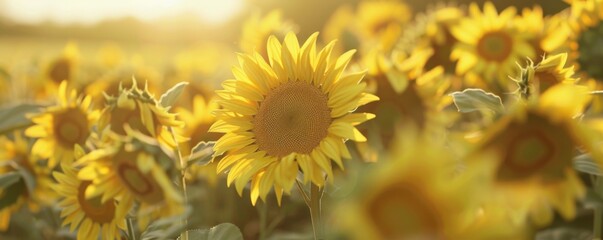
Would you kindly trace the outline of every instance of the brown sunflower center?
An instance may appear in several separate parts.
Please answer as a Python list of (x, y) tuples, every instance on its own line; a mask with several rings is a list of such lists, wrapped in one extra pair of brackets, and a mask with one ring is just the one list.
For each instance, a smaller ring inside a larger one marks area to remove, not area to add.
[(59, 143), (64, 146), (72, 149), (74, 144), (84, 144), (90, 133), (88, 127), (88, 120), (86, 115), (81, 109), (77, 108), (69, 108), (62, 112), (57, 114), (54, 119), (53, 126), (56, 137)]
[(121, 151), (115, 156), (114, 160), (117, 167), (117, 175), (121, 181), (126, 187), (139, 201), (151, 204), (154, 204), (163, 201), (163, 191), (157, 182), (150, 173), (144, 174), (136, 165), (137, 154), (133, 152), (127, 152)]
[(320, 141), (326, 137), (331, 123), (330, 110), (327, 104), (327, 96), (321, 90), (314, 86), (304, 82), (295, 81), (285, 83), (268, 93), (265, 99), (260, 105), (258, 112), (253, 121), (254, 126), (253, 131), (256, 137), (256, 141), (260, 149), (266, 151), (270, 156), (282, 157), (294, 152), (299, 153), (310, 153), (313, 149), (319, 145)]
[[(117, 107), (112, 111), (111, 116), (110, 123), (112, 131), (121, 135), (126, 135), (124, 125), (129, 125), (133, 129), (141, 132), (145, 134), (150, 136), (152, 135), (147, 129), (142, 121), (140, 106), (139, 108), (138, 103), (135, 109), (121, 108)], [(155, 129), (155, 134), (159, 134), (161, 127), (158, 123), (156, 116), (153, 114), (151, 119), (156, 126)], [(140, 105), (145, 105), (144, 103)]]
[(95, 197), (90, 199), (86, 199), (85, 195), (85, 191), (91, 183), (91, 181), (82, 181), (78, 188), (78, 192), (77, 199), (80, 206), (86, 217), (99, 224), (110, 223), (114, 219), (115, 215), (115, 209), (116, 209), (114, 201), (110, 200), (102, 204), (100, 197)]
[(405, 239), (409, 238), (416, 239), (438, 239), (433, 237), (438, 236), (441, 229), (441, 221), (434, 206), (430, 202), (428, 197), (419, 189), (411, 184), (403, 183), (397, 183), (386, 188), (370, 200), (367, 207), (368, 214), (375, 227), (384, 239)]
[(511, 54), (513, 46), (513, 39), (508, 33), (500, 31), (490, 32), (484, 34), (479, 40), (477, 46), (477, 51), (480, 56), (485, 59), (489, 61), (502, 62), (506, 60)]
[(56, 60), (52, 65), (48, 73), (51, 80), (57, 83), (59, 83), (65, 80), (70, 80), (71, 72), (71, 64), (69, 60), (64, 58), (63, 58)]

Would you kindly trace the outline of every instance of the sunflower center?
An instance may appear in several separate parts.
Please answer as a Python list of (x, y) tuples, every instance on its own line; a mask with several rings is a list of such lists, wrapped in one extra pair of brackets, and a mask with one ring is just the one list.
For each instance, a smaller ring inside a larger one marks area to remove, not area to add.
[(83, 211), (87, 217), (97, 223), (103, 224), (104, 223), (110, 223), (114, 219), (115, 215), (115, 209), (116, 209), (114, 201), (110, 200), (102, 204), (100, 197), (95, 197), (90, 199), (86, 199), (85, 195), (85, 191), (91, 183), (91, 181), (82, 181), (78, 188), (78, 192), (77, 199), (80, 206)]
[(307, 154), (319, 145), (320, 141), (326, 137), (331, 121), (330, 110), (327, 104), (327, 96), (316, 87), (304, 82), (295, 81), (285, 83), (268, 93), (265, 99), (260, 105), (259, 109), (253, 120), (253, 131), (256, 137), (256, 141), (260, 149), (266, 151), (270, 156), (282, 157), (294, 152)]
[(388, 187), (371, 199), (367, 207), (368, 214), (374, 225), (384, 239), (405, 239), (410, 238), (415, 239), (431, 239), (438, 236), (441, 228), (441, 221), (434, 206), (432, 206), (427, 196), (416, 187), (406, 183), (398, 183)]
[(540, 177), (543, 181), (556, 181), (564, 178), (565, 169), (571, 167), (571, 163), (574, 145), (572, 142), (571, 137), (562, 126), (554, 126), (547, 120), (535, 114), (529, 114), (526, 122), (521, 125), (517, 124), (512, 124), (506, 132), (491, 143), (500, 147), (504, 157), (497, 174), (498, 179), (504, 181), (519, 181), (536, 176)]
[(477, 51), (480, 56), (485, 59), (489, 61), (502, 62), (507, 59), (510, 55), (512, 51), (513, 43), (511, 36), (507, 33), (500, 31), (490, 32), (484, 34), (479, 40), (477, 46)]
[(131, 193), (133, 193), (139, 201), (151, 204), (154, 204), (163, 201), (163, 192), (160, 186), (153, 178), (150, 172), (145, 175), (135, 164), (137, 156), (136, 153), (130, 152), (124, 152), (122, 151), (116, 155), (114, 162), (117, 164), (117, 174), (119, 178)]
[[(116, 107), (111, 114), (110, 122), (112, 131), (121, 135), (127, 135), (123, 126), (127, 124), (133, 129), (139, 131), (145, 134), (150, 136), (152, 135), (143, 124), (141, 116), (140, 108), (137, 104), (135, 109), (131, 109), (123, 108)], [(158, 134), (161, 126), (157, 125), (155, 134)], [(155, 116), (153, 114), (153, 122), (156, 123), (158, 122)]]
[(72, 148), (74, 144), (84, 144), (90, 133), (88, 127), (88, 120), (86, 115), (83, 111), (78, 108), (71, 108), (57, 114), (54, 119), (53, 125), (57, 140), (62, 145), (69, 148)]
[(69, 80), (71, 75), (71, 65), (69, 60), (64, 58), (63, 58), (56, 60), (52, 65), (48, 74), (49, 74), (51, 80), (57, 83), (60, 83), (65, 80)]
[(603, 70), (599, 63), (603, 62), (603, 48), (599, 47), (603, 45), (603, 24), (597, 24), (597, 25), (587, 29), (580, 34), (578, 41), (578, 47), (579, 55), (577, 60), (580, 66), (580, 70), (584, 71), (591, 77), (599, 81), (603, 81)]

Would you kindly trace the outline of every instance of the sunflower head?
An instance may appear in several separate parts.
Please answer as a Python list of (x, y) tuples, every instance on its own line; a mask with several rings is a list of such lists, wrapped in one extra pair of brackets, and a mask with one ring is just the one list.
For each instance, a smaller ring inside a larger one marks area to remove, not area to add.
[(126, 125), (135, 130), (149, 136), (161, 138), (169, 143), (174, 144), (165, 127), (180, 127), (184, 124), (177, 120), (175, 114), (168, 112), (166, 108), (160, 105), (152, 94), (150, 93), (146, 84), (144, 89), (139, 89), (135, 80), (133, 80), (132, 88), (124, 88), (120, 86), (118, 96), (107, 96), (107, 105), (103, 111), (99, 123), (100, 130), (108, 127), (111, 131), (120, 135), (126, 135)]
[(48, 79), (55, 83), (55, 84), (59, 84), (63, 81), (67, 81), (71, 82), (74, 78), (76, 68), (79, 61), (79, 50), (76, 44), (70, 41), (65, 47), (61, 56), (52, 61), (48, 67), (47, 74)]
[(329, 43), (324, 49), (316, 49), (317, 34), (313, 34), (304, 44), (300, 45), (295, 34), (289, 32), (282, 43), (273, 36), (268, 39), (268, 61), (264, 60), (258, 53), (239, 55), (240, 66), (233, 69), (236, 80), (226, 80), (223, 84), (224, 90), (217, 91), (222, 109), (215, 111), (217, 119), (209, 131), (225, 133), (216, 143), (214, 149), (217, 155), (226, 154), (218, 164), (218, 172), (230, 169), (227, 180), (228, 185), (234, 182), (239, 193), (250, 179), (252, 184), (251, 195), (253, 204), (260, 196), (263, 200), (273, 186), (279, 200), (283, 191), (288, 193), (295, 182), (298, 171), (302, 171), (306, 182), (310, 181), (321, 187), (325, 182), (325, 174), (332, 180), (332, 161), (343, 167), (341, 159), (351, 157), (344, 141), (350, 139), (356, 141), (367, 141), (355, 126), (374, 117), (374, 114), (358, 113), (350, 113), (360, 106), (379, 99), (373, 95), (365, 93), (366, 84), (361, 82), (365, 72), (346, 74), (342, 73), (355, 51), (350, 51), (335, 59), (331, 59), (331, 53), (334, 42)]
[(553, 55), (549, 57), (543, 56), (541, 61), (537, 64), (528, 59), (527, 67), (521, 68), (519, 78), (514, 80), (518, 86), (517, 92), (524, 98), (527, 98), (535, 92), (536, 95), (544, 92), (556, 84), (573, 84), (577, 82), (577, 79), (573, 77), (574, 75), (574, 66), (570, 67), (566, 66), (567, 58), (566, 52), (561, 54)]
[[(537, 213), (532, 219), (541, 224), (550, 221), (552, 217), (549, 205), (558, 210), (565, 219), (572, 219), (575, 215), (574, 200), (584, 196), (585, 189), (573, 168), (572, 163), (576, 147), (592, 149), (584, 132), (577, 124), (573, 117), (580, 114), (590, 97), (585, 88), (567, 84), (558, 84), (551, 87), (539, 97), (530, 99), (526, 106), (521, 102), (506, 116), (502, 118), (487, 130), (479, 146), (480, 152), (491, 152), (501, 157), (497, 160), (497, 170), (494, 178), (496, 187), (505, 193), (510, 202), (523, 204), (533, 213)], [(575, 102), (565, 103), (563, 99), (572, 96)]]
[(267, 59), (268, 55), (265, 43), (270, 35), (275, 35), (282, 38), (288, 31), (293, 31), (296, 27), (293, 23), (284, 20), (282, 11), (278, 10), (273, 10), (263, 17), (259, 14), (253, 14), (244, 24), (240, 44), (240, 48), (247, 53), (257, 52)]
[(59, 162), (71, 163), (74, 159), (74, 147), (77, 145), (83, 146), (91, 133), (92, 126), (99, 117), (97, 111), (91, 109), (91, 98), (88, 96), (78, 96), (76, 90), (67, 91), (67, 82), (63, 81), (59, 88), (59, 98), (58, 105), (46, 108), (43, 112), (31, 118), (35, 125), (26, 129), (25, 134), (29, 137), (37, 138), (36, 142), (33, 147), (32, 153), (44, 159), (48, 159), (49, 166), (53, 167)]
[(576, 65), (578, 73), (585, 79), (589, 80), (592, 79), (599, 81), (603, 81), (603, 72), (597, 63), (603, 60), (603, 54), (598, 49), (602, 38), (603, 30), (603, 24), (601, 24), (603, 17), (603, 1), (599, 0), (589, 0), (587, 1), (573, 1), (571, 7), (571, 15), (569, 23), (571, 28), (571, 38), (568, 45), (570, 50), (569, 58), (577, 63)]
[(520, 31), (517, 27), (518, 24), (513, 24), (516, 12), (515, 7), (509, 7), (499, 13), (491, 2), (486, 2), (482, 12), (476, 3), (470, 5), (468, 17), (462, 20), (456, 25), (451, 28), (451, 34), (460, 41), (455, 46), (451, 54), (451, 58), (458, 61), (456, 66), (456, 70), (458, 74), (474, 73), (480, 76), (493, 88), (493, 91), (505, 91), (508, 86), (508, 76), (516, 74), (515, 62), (526, 57), (535, 58), (535, 52), (533, 48), (529, 43), (529, 35)]
[(57, 183), (53, 185), (53, 189), (61, 195), (62, 200), (59, 205), (62, 208), (61, 215), (64, 225), (70, 225), (70, 231), (78, 230), (77, 235), (77, 239), (96, 239), (99, 235), (103, 239), (121, 239), (121, 235), (120, 230), (125, 231), (126, 226), (125, 222), (128, 211), (128, 205), (113, 198), (103, 201), (98, 197), (87, 198), (85, 193), (89, 188), (93, 186), (91, 181), (85, 180), (81, 180), (77, 178), (77, 168), (62, 165), (62, 172), (54, 171), (53, 176), (57, 179)]
[(385, 49), (391, 49), (401, 34), (403, 26), (408, 23), (412, 15), (410, 8), (404, 2), (395, 0), (383, 0), (379, 1), (362, 1), (357, 5), (356, 24), (362, 37), (361, 39), (376, 40)]

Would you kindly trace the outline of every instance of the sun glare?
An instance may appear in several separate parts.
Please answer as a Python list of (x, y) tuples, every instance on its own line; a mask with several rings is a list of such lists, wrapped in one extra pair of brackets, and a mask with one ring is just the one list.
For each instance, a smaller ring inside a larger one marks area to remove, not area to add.
[(0, 13), (4, 14), (14, 21), (33, 24), (42, 22), (49, 21), (61, 24), (94, 24), (104, 20), (125, 17), (134, 17), (144, 21), (150, 21), (158, 19), (162, 17), (173, 16), (184, 13), (192, 13), (198, 15), (199, 18), (206, 22), (213, 23), (219, 23), (227, 20), (237, 14), (243, 7), (243, 0), (222, 0), (218, 1), (208, 0), (132, 0), (128, 1), (114, 0), (106, 0), (102, 1), (94, 0), (60, 0), (48, 1), (26, 0), (5, 0), (3, 8)]

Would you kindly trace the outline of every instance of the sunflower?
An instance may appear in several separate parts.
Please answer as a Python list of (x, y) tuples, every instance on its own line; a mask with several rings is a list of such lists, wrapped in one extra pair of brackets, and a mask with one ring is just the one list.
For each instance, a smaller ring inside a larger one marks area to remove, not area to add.
[(41, 113), (36, 115), (31, 118), (35, 125), (26, 129), (25, 133), (28, 137), (37, 138), (32, 150), (32, 154), (48, 160), (48, 166), (53, 167), (58, 163), (71, 164), (74, 160), (74, 147), (77, 145), (84, 146), (91, 133), (91, 128), (98, 118), (98, 111), (90, 109), (92, 99), (88, 96), (78, 96), (76, 90), (67, 91), (67, 82), (63, 81), (59, 87), (59, 101), (57, 106), (52, 106), (47, 108)]
[(87, 154), (78, 160), (77, 164), (83, 166), (76, 176), (83, 181), (89, 181), (90, 185), (85, 192), (85, 199), (100, 198), (101, 205), (113, 199), (117, 199), (128, 205), (128, 211), (133, 205), (133, 200), (140, 205), (137, 213), (139, 228), (144, 230), (150, 221), (157, 218), (179, 214), (183, 211), (182, 197), (171, 179), (176, 175), (173, 157), (165, 151), (166, 147), (155, 139), (149, 137), (142, 133), (127, 128), (127, 137), (111, 134), (114, 141), (102, 147)]
[(65, 47), (61, 56), (57, 58), (48, 65), (46, 70), (47, 78), (51, 81), (58, 85), (63, 81), (73, 82), (74, 78), (75, 72), (79, 63), (79, 49), (75, 43), (69, 42)]
[(111, 198), (101, 202), (100, 197), (87, 198), (84, 193), (92, 186), (90, 181), (82, 181), (77, 178), (77, 169), (62, 165), (62, 173), (57, 171), (53, 172), (53, 176), (57, 179), (57, 184), (53, 185), (53, 189), (60, 195), (62, 199), (58, 205), (62, 208), (60, 217), (64, 218), (63, 225), (70, 225), (70, 231), (78, 230), (77, 235), (77, 239), (97, 239), (100, 233), (101, 239), (121, 239), (121, 235), (120, 230), (125, 230), (126, 225), (125, 223), (128, 210), (128, 205), (117, 201)]
[(356, 15), (355, 24), (358, 29), (362, 39), (367, 39), (365, 43), (370, 43), (375, 40), (383, 50), (388, 50), (392, 48), (401, 34), (404, 26), (408, 23), (412, 16), (412, 12), (408, 6), (404, 2), (395, 0), (381, 0), (379, 1), (361, 1), (358, 5)]
[(365, 73), (342, 74), (355, 51), (351, 50), (334, 60), (329, 59), (334, 41), (316, 53), (316, 43), (317, 33), (311, 35), (301, 48), (294, 33), (288, 33), (282, 44), (272, 35), (268, 41), (269, 64), (258, 53), (239, 55), (241, 66), (233, 69), (236, 80), (228, 80), (223, 83), (224, 89), (216, 93), (222, 98), (219, 102), (224, 109), (215, 111), (217, 119), (209, 131), (225, 133), (216, 143), (214, 149), (216, 155), (227, 154), (218, 164), (218, 173), (230, 169), (227, 180), (228, 185), (234, 182), (238, 193), (242, 194), (243, 188), (251, 178), (251, 199), (254, 205), (259, 196), (264, 200), (273, 185), (280, 204), (283, 191), (289, 193), (300, 169), (304, 174), (304, 182), (310, 182), (321, 187), (325, 184), (324, 172), (331, 181), (333, 176), (331, 159), (343, 168), (342, 158), (350, 158), (350, 154), (345, 144), (345, 140), (366, 141), (366, 139), (354, 126), (373, 118), (374, 114), (364, 113), (350, 113), (360, 106), (378, 99), (375, 95), (364, 93), (366, 84), (360, 82)]
[(138, 63), (133, 63), (129, 64), (124, 64), (110, 71), (106, 71), (100, 76), (89, 83), (84, 87), (84, 91), (93, 98), (93, 102), (95, 106), (104, 106), (106, 102), (105, 95), (112, 96), (116, 96), (120, 94), (120, 89), (133, 87), (135, 80), (133, 79), (145, 79), (145, 87), (150, 91), (155, 92), (161, 89), (160, 73), (148, 66)]
[(101, 130), (107, 127), (113, 132), (123, 136), (126, 135), (125, 125), (148, 136), (157, 138), (175, 147), (174, 138), (165, 127), (180, 127), (184, 124), (177, 120), (176, 115), (167, 111), (167, 109), (159, 105), (153, 95), (150, 93), (146, 84), (144, 90), (139, 89), (134, 78), (131, 88), (127, 89), (120, 86), (118, 96), (107, 97), (107, 106), (102, 110), (99, 122), (99, 126)]
[(544, 92), (554, 85), (563, 83), (566, 84), (573, 84), (577, 82), (577, 79), (573, 77), (574, 75), (574, 70), (573, 66), (566, 68), (567, 56), (566, 52), (561, 54), (553, 55), (549, 57), (544, 56), (537, 65), (530, 61), (529, 61), (527, 66), (521, 69), (521, 74), (519, 78), (515, 80), (519, 86), (518, 92), (522, 94), (524, 97), (528, 97), (533, 92), (532, 89), (535, 89), (538, 94)]
[[(572, 165), (575, 150), (579, 147), (592, 152), (594, 148), (584, 130), (573, 117), (581, 113), (583, 108), (588, 102), (590, 97), (585, 87), (568, 84), (558, 84), (552, 86), (539, 97), (529, 99), (527, 105), (520, 101), (513, 110), (488, 129), (478, 145), (478, 152), (491, 152), (501, 157), (496, 161), (498, 165), (495, 176), (495, 186), (507, 202), (521, 206), (530, 210), (532, 220), (538, 224), (545, 224), (551, 221), (553, 215), (551, 208), (557, 209), (564, 219), (573, 219), (576, 213), (575, 200), (584, 197), (586, 191)], [(570, 103), (565, 102), (569, 98), (574, 100)]]
[(561, 52), (564, 44), (566, 43), (569, 37), (570, 33), (569, 29), (564, 22), (568, 17), (566, 12), (562, 12), (551, 16), (544, 16), (542, 7), (537, 5), (532, 8), (524, 8), (521, 15), (517, 16), (515, 25), (520, 29), (520, 32), (524, 32), (529, 35), (529, 41), (536, 53), (536, 56), (540, 57), (549, 54), (553, 54)]
[(486, 81), (494, 91), (505, 91), (508, 84), (508, 75), (516, 75), (515, 62), (526, 57), (531, 58), (535, 58), (535, 50), (529, 43), (528, 35), (519, 31), (515, 24), (512, 24), (515, 17), (516, 10), (513, 6), (503, 10), (499, 15), (494, 5), (490, 2), (486, 2), (482, 13), (476, 3), (471, 3), (469, 10), (469, 17), (462, 20), (456, 25), (451, 28), (452, 35), (460, 41), (455, 45), (451, 54), (451, 58), (458, 61), (456, 67), (457, 74), (465, 74), (469, 72), (476, 74)]
[[(180, 144), (180, 148), (184, 156), (189, 155), (193, 147), (194, 147), (201, 142), (216, 141), (220, 138), (221, 134), (210, 132), (208, 131), (211, 125), (215, 122), (215, 118), (211, 113), (219, 108), (216, 101), (212, 99), (207, 101), (201, 96), (198, 95), (194, 97), (192, 112), (184, 108), (176, 108), (176, 111), (183, 121), (187, 123), (185, 127), (181, 129), (180, 135), (189, 139), (189, 140)], [(190, 178), (194, 179), (198, 176), (202, 176), (206, 177), (210, 185), (214, 186), (217, 180), (216, 169), (216, 163), (211, 163), (207, 166), (201, 166), (195, 165), (189, 166), (187, 170)]]
[(603, 55), (600, 50), (600, 42), (603, 26), (601, 23), (603, 18), (603, 1), (599, 0), (589, 0), (587, 1), (572, 1), (571, 10), (571, 15), (569, 23), (571, 30), (571, 37), (568, 43), (570, 62), (575, 62), (576, 68), (579, 75), (582, 79), (589, 80), (593, 79), (600, 83), (603, 79), (603, 72), (597, 63), (603, 61)]
[(296, 26), (291, 22), (283, 20), (283, 13), (279, 10), (273, 10), (263, 17), (259, 14), (254, 14), (248, 20), (244, 22), (240, 43), (240, 48), (246, 53), (258, 52), (266, 59), (268, 59), (268, 50), (264, 44), (270, 35), (275, 35), (282, 38), (288, 32), (295, 30)]
[(30, 154), (30, 145), (20, 132), (14, 132), (12, 140), (4, 136), (0, 137), (0, 144), (3, 148), (0, 148), (0, 175), (15, 173), (22, 171), (31, 176), (33, 180), (34, 189), (27, 189), (31, 186), (26, 183), (25, 178), (21, 177), (17, 182), (4, 188), (0, 188), (0, 197), (4, 201), (11, 201), (6, 194), (10, 194), (16, 197), (8, 205), (0, 210), (0, 231), (6, 231), (9, 226), (11, 215), (18, 211), (25, 205), (31, 212), (38, 212), (41, 206), (50, 205), (54, 200), (56, 195), (51, 188), (52, 180), (50, 177), (50, 169), (40, 165), (37, 160)]
[(338, 204), (332, 219), (345, 235), (351, 239), (521, 239), (520, 227), (509, 227), (504, 218), (496, 219), (492, 216), (480, 216), (481, 203), (487, 200), (489, 183), (487, 180), (493, 169), (492, 165), (483, 161), (476, 164), (466, 165), (466, 170), (458, 173), (459, 160), (443, 146), (443, 142), (417, 135), (413, 128), (404, 128), (403, 135), (397, 135), (396, 140), (386, 161), (379, 161), (375, 166), (361, 173), (355, 192)]
[(328, 42), (338, 39), (338, 43), (333, 49), (333, 53), (340, 54), (344, 52), (348, 49), (357, 49), (361, 48), (361, 40), (359, 30), (353, 24), (355, 17), (353, 9), (348, 5), (344, 5), (337, 8), (335, 12), (330, 16), (329, 20), (325, 23), (322, 36), (323, 41)]

